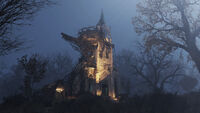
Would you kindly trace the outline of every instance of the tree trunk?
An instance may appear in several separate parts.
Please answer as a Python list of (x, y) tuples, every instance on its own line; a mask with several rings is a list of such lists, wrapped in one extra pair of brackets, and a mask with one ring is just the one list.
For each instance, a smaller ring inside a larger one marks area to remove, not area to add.
[(189, 50), (185, 50), (188, 52), (196, 66), (196, 67), (198, 70), (200, 74), (200, 51), (197, 47), (196, 45), (196, 41), (194, 37), (193, 40), (192, 38), (188, 44), (187, 42), (188, 48), (187, 49)]

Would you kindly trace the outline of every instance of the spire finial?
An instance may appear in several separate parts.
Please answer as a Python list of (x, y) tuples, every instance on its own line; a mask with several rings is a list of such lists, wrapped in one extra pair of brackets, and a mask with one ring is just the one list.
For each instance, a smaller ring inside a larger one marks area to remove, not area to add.
[(100, 19), (97, 25), (101, 26), (105, 24), (104, 17), (103, 9), (102, 8), (101, 13)]

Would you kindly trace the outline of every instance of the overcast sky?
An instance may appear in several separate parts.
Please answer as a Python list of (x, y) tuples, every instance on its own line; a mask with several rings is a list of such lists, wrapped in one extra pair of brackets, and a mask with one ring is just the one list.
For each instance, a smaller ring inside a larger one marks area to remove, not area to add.
[(139, 39), (134, 31), (133, 26), (131, 22), (132, 18), (136, 15), (136, 5), (139, 0), (58, 0), (58, 5), (50, 7), (43, 9), (30, 23), (33, 25), (24, 27), (17, 31), (16, 33), (22, 35), (23, 39), (29, 40), (25, 45), (32, 47), (29, 49), (23, 50), (19, 52), (8, 55), (0, 58), (5, 62), (9, 62), (9, 64), (16, 62), (16, 58), (21, 56), (25, 54), (39, 53), (44, 55), (48, 55), (53, 54), (59, 52), (67, 52), (73, 57), (77, 60), (78, 53), (74, 52), (74, 51), (71, 47), (68, 42), (64, 41), (61, 37), (60, 33), (63, 32), (76, 37), (78, 30), (84, 27), (96, 25), (100, 17), (101, 9), (103, 9), (105, 18), (106, 24), (111, 27), (111, 31), (113, 42), (115, 45), (115, 51), (117, 52), (123, 49), (134, 49), (134, 42)]

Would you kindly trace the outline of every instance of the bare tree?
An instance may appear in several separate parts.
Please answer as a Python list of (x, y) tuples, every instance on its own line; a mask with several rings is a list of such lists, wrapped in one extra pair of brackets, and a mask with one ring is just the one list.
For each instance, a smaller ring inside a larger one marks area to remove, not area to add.
[(116, 55), (114, 57), (114, 68), (116, 68), (118, 75), (118, 80), (119, 84), (118, 85), (119, 91), (121, 94), (125, 94), (129, 95), (131, 92), (129, 91), (133, 91), (132, 92), (137, 88), (131, 89), (131, 88), (133, 85), (135, 81), (134, 76), (132, 76), (132, 74), (131, 70), (132, 70), (131, 66), (134, 62), (134, 53), (131, 51), (129, 50), (125, 50), (125, 49), (121, 51)]
[(0, 0), (0, 56), (7, 54), (12, 50), (18, 50), (19, 48), (23, 43), (23, 41), (16, 37), (14, 37), (10, 34), (12, 34), (12, 30), (14, 26), (20, 26), (28, 24), (23, 20), (27, 20), (33, 17), (36, 12), (48, 5), (52, 4), (53, 3), (49, 0)]
[(133, 64), (132, 65), (133, 71), (136, 76), (141, 78), (143, 82), (142, 83), (146, 84), (155, 92), (163, 92), (165, 87), (167, 84), (171, 84), (174, 82), (180, 77), (184, 75), (183, 68), (183, 66), (179, 63), (178, 62), (173, 60), (166, 52), (161, 52), (156, 49), (152, 49), (148, 52), (142, 51), (141, 54), (135, 56), (135, 60)]
[(56, 54), (52, 56), (50, 57), (52, 58), (48, 58), (47, 70), (46, 72), (47, 78), (46, 76), (44, 80), (42, 80), (42, 83), (46, 85), (48, 83), (55, 82), (53, 81), (64, 79), (66, 75), (67, 76), (72, 70), (73, 64), (72, 59), (70, 55), (66, 53), (62, 54), (63, 53), (60, 53)]
[(69, 54), (66, 53), (64, 54), (59, 53), (57, 54), (51, 59), (50, 60), (48, 67), (49, 70), (52, 74), (54, 71), (54, 74), (61, 77), (61, 78), (59, 79), (64, 78), (64, 76), (68, 74), (72, 69), (72, 65), (73, 65), (72, 59)]
[(146, 46), (149, 50), (152, 46), (157, 46), (160, 50), (164, 50), (170, 52), (180, 48), (186, 51), (190, 56), (196, 65), (196, 66), (200, 73), (200, 51), (197, 46), (196, 44), (196, 40), (200, 38), (200, 14), (199, 10), (200, 6), (199, 7), (200, 0), (144, 0), (144, 3), (141, 3), (137, 5), (137, 10), (138, 8), (139, 15), (133, 18), (133, 22), (135, 29), (138, 34), (143, 34), (145, 42), (146, 42)]
[(24, 92), (26, 97), (30, 98), (32, 95), (33, 90), (34, 86), (34, 84), (40, 82), (41, 79), (43, 79), (45, 74), (44, 73), (46, 72), (46, 68), (47, 62), (46, 60), (42, 60), (40, 56), (39, 58), (39, 55), (35, 54), (33, 55), (29, 58), (28, 59), (27, 55), (24, 56), (19, 59), (18, 60), (19, 64), (23, 67), (23, 71), (24, 70), (26, 74), (24, 78)]

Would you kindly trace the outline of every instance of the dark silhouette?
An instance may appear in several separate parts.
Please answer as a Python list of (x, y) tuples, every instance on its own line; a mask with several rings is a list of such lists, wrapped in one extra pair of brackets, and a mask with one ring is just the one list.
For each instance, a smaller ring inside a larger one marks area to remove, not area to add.
[(22, 45), (24, 41), (22, 41), (19, 37), (15, 36), (12, 35), (12, 30), (14, 26), (17, 27), (15, 26), (29, 25), (24, 21), (33, 17), (35, 13), (36, 13), (41, 9), (48, 5), (54, 3), (49, 0), (0, 0), (0, 56), (8, 54), (8, 52), (12, 51), (13, 50), (18, 50), (21, 45)]
[(34, 84), (40, 82), (41, 79), (43, 79), (45, 74), (43, 74), (47, 71), (46, 70), (47, 61), (43, 60), (41, 60), (41, 58), (36, 54), (32, 55), (29, 59), (27, 56), (27, 55), (22, 57), (22, 58), (17, 61), (22, 65), (22, 66), (26, 74), (24, 77), (24, 91), (25, 97), (28, 97), (26, 98), (31, 99), (33, 92)]

